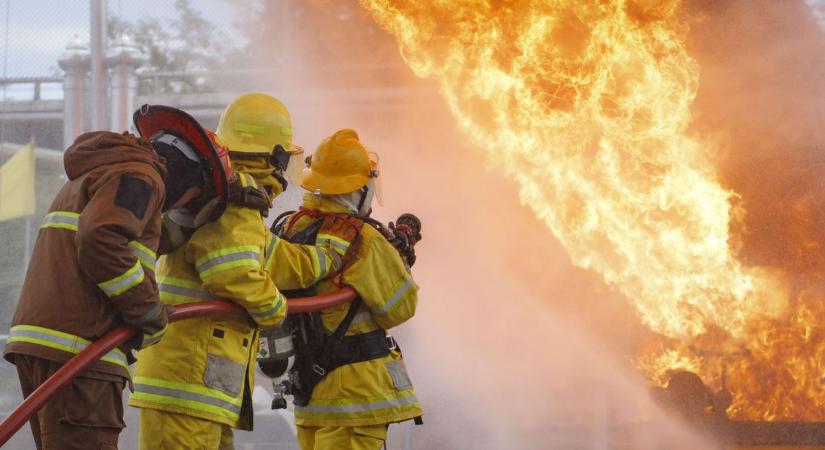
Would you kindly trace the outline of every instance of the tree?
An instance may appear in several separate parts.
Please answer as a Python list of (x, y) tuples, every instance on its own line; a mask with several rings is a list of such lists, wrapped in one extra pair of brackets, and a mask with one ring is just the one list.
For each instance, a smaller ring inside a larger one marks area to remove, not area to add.
[(140, 93), (190, 93), (211, 92), (215, 90), (215, 83), (211, 82), (206, 72), (215, 70), (224, 66), (232, 53), (238, 50), (233, 46), (224, 31), (204, 17), (197, 9), (193, 8), (189, 0), (175, 0), (175, 15), (160, 21), (146, 18), (133, 22), (120, 17), (111, 17), (108, 26), (108, 38), (114, 42), (126, 35), (149, 58), (146, 64), (140, 71), (144, 73), (176, 73), (174, 77), (164, 76), (144, 80), (140, 87)]

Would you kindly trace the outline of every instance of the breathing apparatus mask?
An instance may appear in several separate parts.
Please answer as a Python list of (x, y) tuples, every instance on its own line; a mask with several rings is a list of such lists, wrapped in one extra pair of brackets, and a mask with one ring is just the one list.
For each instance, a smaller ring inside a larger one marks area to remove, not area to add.
[(230, 151), (229, 154), (239, 169), (252, 175), (267, 192), (272, 199), (287, 189), (290, 182), (297, 183), (300, 179), (301, 162), (303, 158), (303, 149), (298, 146), (292, 145), (287, 149), (280, 145), (276, 145), (270, 153), (255, 153)]
[[(205, 186), (205, 176), (200, 159), (188, 143), (168, 133), (162, 133), (151, 140), (152, 145), (156, 152), (166, 160), (166, 175), (164, 181), (166, 188), (166, 196), (164, 206), (165, 211), (169, 210), (190, 188)], [(207, 193), (203, 190), (199, 197), (204, 197)], [(197, 198), (187, 204), (196, 202), (202, 198)]]

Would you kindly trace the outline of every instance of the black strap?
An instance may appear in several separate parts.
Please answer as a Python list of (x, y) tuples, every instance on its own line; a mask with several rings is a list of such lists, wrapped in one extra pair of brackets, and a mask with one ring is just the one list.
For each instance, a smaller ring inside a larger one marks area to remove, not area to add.
[(283, 236), (281, 237), (289, 242), (300, 244), (314, 245), (315, 240), (318, 233), (323, 224), (323, 220), (319, 219), (311, 224), (307, 227), (291, 236)]
[(396, 347), (395, 340), (387, 335), (383, 328), (367, 333), (344, 337), (339, 340), (330, 340), (326, 350), (327, 351), (329, 370), (342, 365), (371, 360), (383, 357), (389, 354), (390, 350)]
[(360, 307), (363, 302), (362, 298), (358, 295), (350, 304), (346, 315), (329, 338), (337, 340), (342, 338), (352, 323), (359, 307)]
[(283, 237), (282, 232), (283, 234), (283, 228), (287, 221), (290, 216), (297, 211), (292, 210), (284, 212), (277, 216), (275, 220), (274, 220), (270, 229), (271, 232), (280, 237)]

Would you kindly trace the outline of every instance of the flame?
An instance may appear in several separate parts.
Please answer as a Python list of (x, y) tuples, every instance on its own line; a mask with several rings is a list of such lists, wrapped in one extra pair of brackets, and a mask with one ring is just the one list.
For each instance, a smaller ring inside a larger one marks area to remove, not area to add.
[(825, 352), (815, 318), (825, 316), (825, 307), (793, 295), (780, 274), (739, 262), (730, 230), (739, 216), (736, 193), (722, 186), (714, 159), (719, 149), (708, 139), (690, 134), (691, 108), (699, 83), (699, 66), (686, 49), (687, 27), (680, 0), (617, 0), (613, 1), (541, 0), (518, 2), (485, 1), (359, 0), (379, 24), (396, 37), (403, 57), (418, 77), (436, 77), (448, 105), (462, 130), (485, 152), (492, 166), (518, 182), (522, 202), (532, 209), (567, 249), (573, 264), (596, 272), (631, 300), (644, 324), (661, 337), (638, 358), (638, 366), (659, 383), (671, 368), (691, 369), (716, 387), (730, 389), (733, 401), (728, 414), (737, 419), (823, 419), (825, 395), (820, 386), (825, 374)]

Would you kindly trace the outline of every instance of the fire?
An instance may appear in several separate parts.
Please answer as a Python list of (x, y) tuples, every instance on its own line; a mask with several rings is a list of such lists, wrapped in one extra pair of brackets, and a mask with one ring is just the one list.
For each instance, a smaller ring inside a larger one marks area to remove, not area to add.
[(661, 381), (669, 369), (684, 368), (694, 371), (716, 387), (730, 389), (733, 400), (728, 415), (741, 419), (824, 419), (825, 392), (819, 388), (825, 372), (825, 351), (815, 318), (825, 316), (825, 307), (815, 307), (791, 294), (779, 275), (738, 261), (730, 233), (737, 216), (737, 194), (721, 185), (714, 158), (718, 150), (709, 140), (690, 133), (691, 105), (698, 89), (700, 69), (684, 45), (688, 31), (679, 0), (617, 0), (613, 1), (537, 0), (525, 2), (388, 0), (360, 0), (380, 25), (396, 36), (403, 57), (418, 77), (435, 77), (461, 129), (485, 152), (491, 163), (519, 183), (522, 202), (534, 211), (566, 248), (574, 264), (595, 271), (632, 301), (644, 324), (662, 337), (642, 353), (637, 362), (653, 381)]

